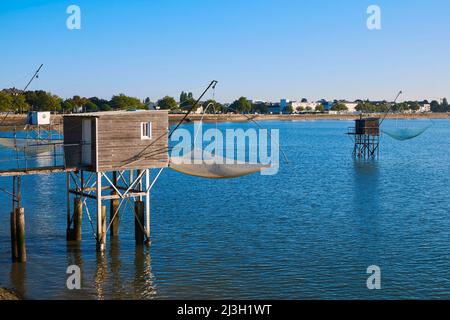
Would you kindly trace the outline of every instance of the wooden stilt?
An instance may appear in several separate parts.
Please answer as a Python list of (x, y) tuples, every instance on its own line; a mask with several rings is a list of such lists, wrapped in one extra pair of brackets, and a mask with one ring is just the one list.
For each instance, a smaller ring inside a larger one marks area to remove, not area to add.
[(67, 220), (66, 239), (67, 241), (71, 240), (71, 215), (70, 196), (70, 192), (69, 192), (71, 187), (70, 178), (70, 174), (72, 173), (67, 172), (66, 175), (66, 197), (67, 205), (66, 203), (67, 209)]
[(111, 237), (115, 237), (119, 236), (120, 217), (119, 210), (119, 200), (117, 199), (112, 199), (110, 203), (110, 214), (111, 224), (110, 231)]
[(144, 222), (144, 203), (141, 201), (136, 201), (135, 204), (135, 237), (136, 245), (143, 245), (144, 241), (144, 234), (143, 230)]
[(22, 262), (26, 262), (27, 257), (26, 256), (25, 230), (25, 221), (24, 208), (16, 208), (16, 221), (17, 225), (16, 226), (17, 240), (18, 256), (18, 260), (16, 261)]
[(11, 226), (11, 247), (12, 261), (14, 262), (18, 260), (18, 256), (17, 237), (17, 221), (16, 210), (14, 209), (11, 213), (10, 222)]
[(82, 199), (78, 198), (74, 198), (74, 209), (73, 226), (74, 224), (73, 231), (73, 240), (78, 242), (82, 240), (82, 214), (83, 210)]
[(151, 244), (150, 235), (150, 189), (149, 191), (150, 183), (150, 170), (146, 168), (145, 177), (145, 188), (146, 192), (145, 201), (145, 206), (146, 222), (145, 220), (146, 225), (145, 229), (146, 233), (146, 239), (145, 243), (146, 245), (150, 245)]
[[(117, 237), (119, 234), (120, 217), (119, 210), (119, 200), (117, 199), (111, 199), (110, 202), (110, 215), (111, 227), (110, 231), (111, 237)], [(118, 185), (117, 173), (115, 170), (113, 173), (113, 177), (112, 182), (116, 188)], [(116, 195), (117, 193), (114, 189), (111, 193), (112, 195)]]
[(97, 250), (102, 251), (106, 250), (105, 249), (105, 238), (103, 225), (104, 225), (103, 213), (102, 198), (102, 175), (101, 171), (96, 173), (97, 177), (97, 187), (96, 185), (97, 190), (97, 194), (96, 198), (97, 202)]
[(106, 233), (107, 227), (106, 210), (106, 206), (103, 205), (101, 208), (102, 220), (102, 243), (104, 247), (106, 243)]

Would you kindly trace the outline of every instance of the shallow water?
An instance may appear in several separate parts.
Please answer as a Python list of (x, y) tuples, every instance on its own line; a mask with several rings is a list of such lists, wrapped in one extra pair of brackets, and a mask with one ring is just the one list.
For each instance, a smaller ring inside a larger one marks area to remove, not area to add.
[[(65, 174), (23, 177), (23, 205), (26, 211), (28, 264), (10, 264), (9, 220), (10, 199), (2, 192), (0, 200), (3, 205), (0, 214), (0, 285), (18, 289), (27, 299), (73, 299), (190, 298), (289, 299), (326, 298), (333, 299), (450, 298), (450, 219), (449, 215), (450, 169), (450, 120), (436, 120), (432, 128), (413, 140), (399, 142), (386, 136), (382, 138), (379, 160), (359, 161), (352, 158), (352, 142), (345, 134), (352, 121), (263, 122), (264, 127), (280, 129), (280, 141), (291, 163), (281, 165), (279, 173), (273, 176), (254, 175), (233, 180), (205, 180), (165, 170), (152, 192), (152, 247), (135, 249), (131, 210), (124, 211), (120, 242), (108, 243), (105, 256), (97, 255), (89, 219), (84, 218), (82, 247), (67, 246), (65, 238), (66, 219)], [(82, 268), (82, 290), (69, 291), (66, 287), (66, 267), (73, 263)], [(382, 289), (373, 291), (366, 289), (367, 269), (371, 264), (380, 266), (382, 274)], [(220, 128), (254, 127), (251, 123), (223, 123)], [(0, 186), (10, 188), (11, 178), (0, 178)], [(413, 126), (428, 125), (428, 120), (410, 121)], [(387, 121), (386, 126), (395, 126), (395, 121)]]

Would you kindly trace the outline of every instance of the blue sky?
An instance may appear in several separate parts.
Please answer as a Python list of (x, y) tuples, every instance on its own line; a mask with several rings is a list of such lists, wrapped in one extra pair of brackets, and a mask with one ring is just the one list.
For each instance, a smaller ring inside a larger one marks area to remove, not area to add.
[[(23, 87), (40, 62), (44, 64), (41, 76), (29, 89), (44, 89), (64, 97), (75, 95), (109, 97), (113, 94), (123, 93), (143, 98), (148, 96), (154, 100), (167, 94), (178, 97), (181, 90), (190, 91), (197, 95), (213, 78), (219, 81), (215, 97), (223, 103), (245, 95), (249, 98), (275, 101), (284, 98), (292, 99), (347, 98), (392, 99), (400, 89), (404, 90), (406, 99), (450, 97), (450, 0), (296, 0), (152, 0), (148, 1), (86, 0), (61, 1), (49, 0), (0, 0), (0, 87)], [(372, 4), (380, 5), (382, 12), (382, 30), (371, 31), (366, 28), (367, 7)], [(81, 30), (67, 30), (66, 25), (66, 7), (76, 3), (81, 9)]]

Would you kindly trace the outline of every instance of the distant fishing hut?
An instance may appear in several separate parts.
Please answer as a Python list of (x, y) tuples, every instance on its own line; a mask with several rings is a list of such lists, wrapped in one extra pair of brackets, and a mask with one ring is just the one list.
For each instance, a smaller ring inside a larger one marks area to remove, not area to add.
[(354, 146), (353, 151), (353, 155), (359, 158), (365, 158), (365, 159), (378, 157), (379, 153), (380, 133), (380, 118), (361, 118), (355, 120), (355, 126), (349, 128), (348, 135), (353, 137)]
[[(11, 194), (13, 201), (13, 208), (11, 216), (11, 240), (13, 261), (26, 262), (25, 235), (25, 210), (21, 206), (20, 177), (26, 175), (66, 172), (67, 194), (67, 241), (82, 241), (81, 227), (84, 212), (95, 230), (91, 218), (95, 213), (89, 211), (88, 201), (94, 202), (96, 215), (96, 232), (95, 236), (98, 250), (105, 251), (107, 231), (113, 238), (119, 235), (120, 209), (125, 201), (134, 203), (135, 239), (137, 245), (150, 244), (150, 191), (162, 171), (169, 164), (168, 145), (168, 111), (138, 111), (132, 112), (124, 111), (122, 112), (102, 112), (67, 115), (63, 115), (63, 142), (55, 141), (63, 150), (63, 164), (54, 166), (17, 168), (0, 171), (0, 176), (13, 177), (13, 189)], [(33, 121), (40, 128), (40, 123), (47, 124), (47, 115), (34, 114), (26, 121)], [(155, 177), (151, 178), (151, 169), (159, 169)], [(109, 201), (109, 220), (106, 215), (106, 201)]]

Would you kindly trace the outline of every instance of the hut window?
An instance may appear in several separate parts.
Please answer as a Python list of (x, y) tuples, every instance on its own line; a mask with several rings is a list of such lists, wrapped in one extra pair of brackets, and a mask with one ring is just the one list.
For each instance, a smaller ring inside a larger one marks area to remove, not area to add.
[(141, 140), (150, 139), (152, 139), (152, 123), (150, 122), (142, 122), (141, 125)]

